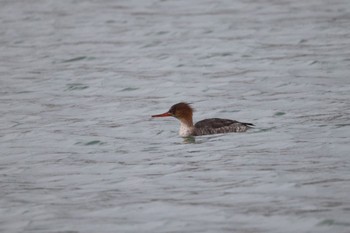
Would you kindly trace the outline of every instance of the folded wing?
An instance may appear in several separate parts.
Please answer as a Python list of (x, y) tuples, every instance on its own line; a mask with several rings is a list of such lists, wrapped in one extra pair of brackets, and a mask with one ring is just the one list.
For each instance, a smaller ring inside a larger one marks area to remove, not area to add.
[(234, 120), (217, 118), (212, 118), (210, 119), (206, 119), (198, 122), (194, 125), (195, 129), (194, 136), (198, 136), (202, 135), (213, 134), (225, 133), (234, 132), (244, 132), (248, 129), (254, 125), (250, 123), (246, 123), (240, 122)]

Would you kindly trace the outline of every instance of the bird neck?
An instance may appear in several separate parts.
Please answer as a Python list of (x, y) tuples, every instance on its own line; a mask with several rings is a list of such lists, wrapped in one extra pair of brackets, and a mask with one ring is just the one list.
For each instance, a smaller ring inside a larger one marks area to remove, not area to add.
[(183, 137), (187, 137), (192, 135), (194, 133), (194, 129), (192, 117), (185, 119), (180, 119), (180, 126), (179, 135)]
[(187, 116), (189, 117), (179, 119), (182, 125), (189, 127), (193, 127), (193, 121), (192, 116)]

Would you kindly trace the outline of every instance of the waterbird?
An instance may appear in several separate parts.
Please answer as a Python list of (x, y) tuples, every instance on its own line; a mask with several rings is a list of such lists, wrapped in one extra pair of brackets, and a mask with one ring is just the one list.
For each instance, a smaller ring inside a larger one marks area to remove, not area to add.
[(235, 120), (216, 118), (205, 119), (193, 124), (193, 108), (188, 103), (184, 102), (180, 102), (172, 106), (167, 112), (160, 114), (156, 115), (152, 115), (152, 117), (169, 117), (171, 116), (176, 118), (180, 121), (180, 125), (179, 134), (181, 137), (200, 136), (205, 135), (225, 133), (234, 132), (245, 132), (250, 128), (254, 126), (254, 124), (241, 122)]

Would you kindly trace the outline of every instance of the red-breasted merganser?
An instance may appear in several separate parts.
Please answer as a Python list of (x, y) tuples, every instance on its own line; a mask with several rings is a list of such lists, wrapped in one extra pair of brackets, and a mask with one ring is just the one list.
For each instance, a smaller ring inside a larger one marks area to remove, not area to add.
[(154, 117), (165, 117), (172, 116), (176, 118), (180, 121), (180, 127), (179, 134), (181, 137), (198, 136), (212, 134), (226, 133), (233, 132), (244, 132), (248, 129), (255, 125), (254, 124), (239, 122), (234, 120), (215, 118), (207, 119), (200, 121), (193, 125), (193, 109), (188, 103), (182, 102), (172, 106), (169, 111), (162, 114), (156, 115), (151, 116)]

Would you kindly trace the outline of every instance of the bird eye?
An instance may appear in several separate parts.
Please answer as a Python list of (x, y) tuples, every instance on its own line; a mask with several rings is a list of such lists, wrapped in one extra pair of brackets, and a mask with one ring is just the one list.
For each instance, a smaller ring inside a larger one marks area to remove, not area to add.
[(175, 114), (175, 110), (176, 109), (172, 108), (169, 110), (169, 114), (170, 112), (173, 116)]

